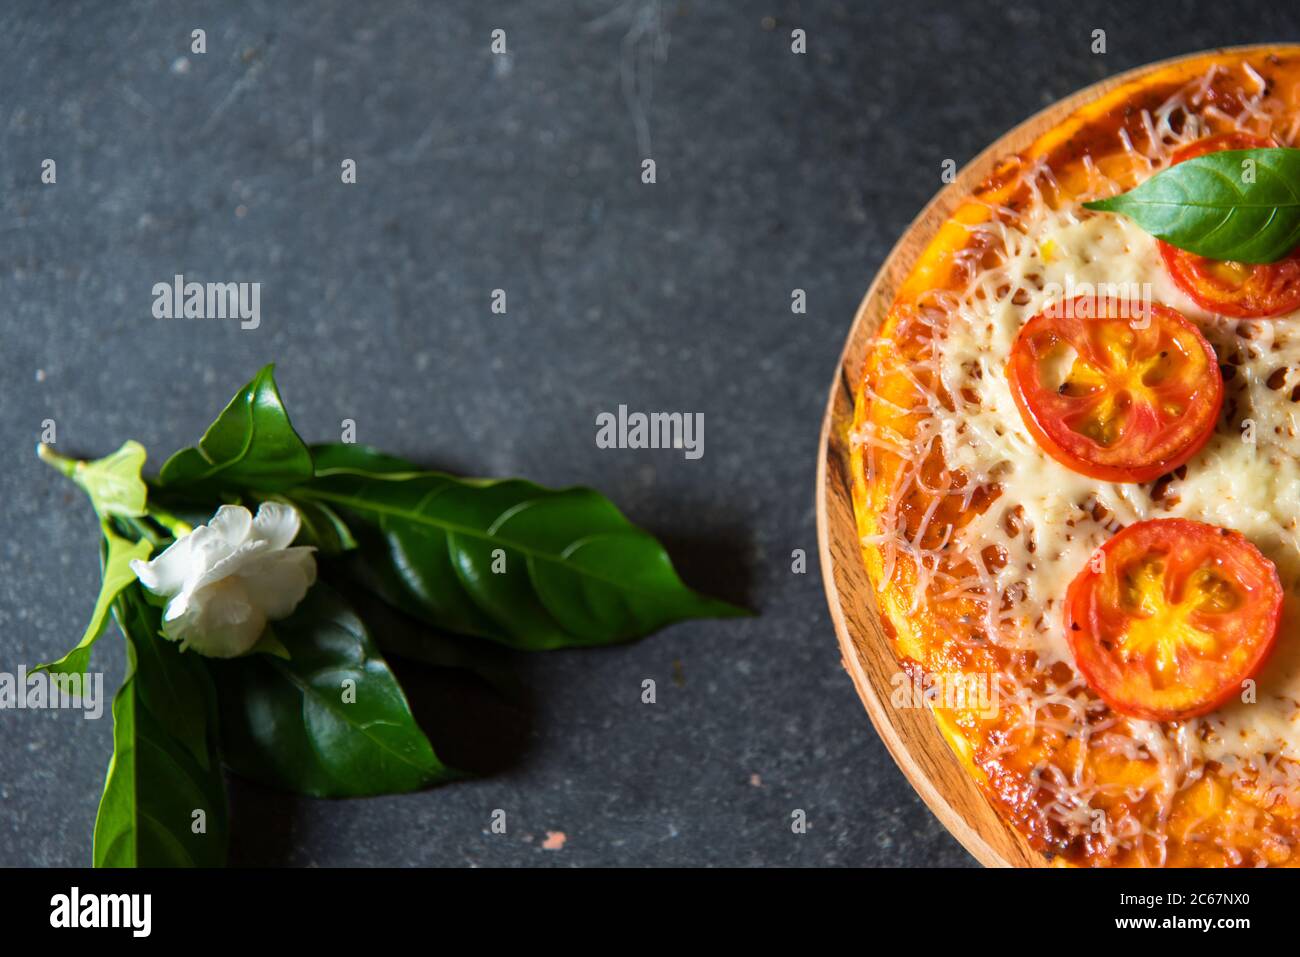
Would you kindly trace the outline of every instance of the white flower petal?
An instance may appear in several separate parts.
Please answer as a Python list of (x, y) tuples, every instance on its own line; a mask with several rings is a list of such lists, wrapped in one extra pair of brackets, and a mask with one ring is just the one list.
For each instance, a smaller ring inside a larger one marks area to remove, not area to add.
[(210, 568), (234, 553), (238, 546), (230, 543), (220, 531), (207, 526), (200, 526), (193, 531), (187, 539), (190, 543), (190, 562), (186, 577), (186, 583), (192, 583), (203, 576)]
[(287, 617), (301, 601), (317, 577), (313, 547), (289, 547), (300, 527), (299, 514), (289, 505), (263, 502), (255, 518), (243, 506), (222, 506), (207, 525), (180, 539), (150, 563), (136, 561), (131, 566), (145, 586), (169, 598), (164, 615), (164, 635), (201, 654), (213, 657), (232, 657), (246, 653), (259, 641), (268, 621)]
[(146, 588), (160, 595), (169, 596), (179, 591), (183, 585), (192, 559), (192, 535), (178, 540), (153, 559), (147, 562), (137, 559), (129, 563), (131, 568)]
[(205, 656), (227, 658), (244, 654), (256, 644), (265, 628), (267, 619), (263, 611), (249, 597), (240, 579), (229, 578), (198, 593), (197, 598), (182, 617), (164, 623), (165, 637), (182, 642), (183, 646)]
[(261, 555), (253, 562), (247, 565), (241, 575), (246, 590), (256, 604), (263, 609), (268, 620), (278, 620), (288, 616), (297, 607), (316, 578), (316, 566), (312, 548), (300, 546)]
[(242, 506), (222, 505), (208, 523), (208, 528), (221, 535), (232, 548), (240, 545), (248, 539), (252, 529), (253, 519), (248, 509)]
[(186, 580), (167, 607), (164, 621), (172, 620), (184, 614), (193, 602), (202, 600), (201, 594), (206, 589), (238, 573), (254, 555), (267, 547), (263, 542), (249, 542), (207, 567), (206, 562), (211, 556), (211, 549), (200, 548), (195, 550), (195, 554), (203, 556), (203, 560), (193, 563)]
[(238, 574), (248, 565), (254, 561), (257, 555), (268, 551), (268, 543), (261, 541), (247, 541), (231, 552), (206, 568), (198, 575), (186, 583), (187, 590), (197, 590), (222, 579)]
[(265, 502), (260, 505), (256, 516), (253, 520), (253, 536), (267, 542), (271, 548), (278, 550), (286, 548), (291, 545), (299, 530), (300, 518), (294, 507), (275, 502)]
[(165, 624), (183, 617), (190, 609), (192, 593), (184, 592), (167, 603), (164, 612), (163, 620)]

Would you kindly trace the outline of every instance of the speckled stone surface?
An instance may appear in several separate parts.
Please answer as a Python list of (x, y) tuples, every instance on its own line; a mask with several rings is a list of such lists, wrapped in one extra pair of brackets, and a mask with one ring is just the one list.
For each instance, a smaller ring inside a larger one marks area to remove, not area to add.
[[(824, 397), (855, 306), (891, 244), (936, 188), (944, 158), (962, 163), (1023, 117), (1091, 81), (1144, 62), (1226, 43), (1300, 39), (1300, 9), (1276, 2), (1175, 4), (690, 2), (568, 3), (327, 3), (6, 3), (0, 13), (0, 328), (0, 441), (10, 457), (0, 480), (0, 671), (49, 659), (77, 639), (98, 582), (94, 517), (79, 495), (31, 454), (43, 419), (55, 419), (62, 452), (101, 455), (133, 436), (152, 450), (151, 464), (197, 437), (232, 391), (272, 359), (297, 427), (310, 441), (337, 438), (342, 418), (356, 420), (359, 439), (443, 468), (596, 486), (667, 542), (690, 582), (758, 609), (756, 620), (683, 624), (627, 648), (512, 658), (528, 690), (526, 703), (506, 708), (439, 676), (414, 693), (440, 695), (454, 727), (496, 772), (470, 783), (394, 798), (321, 803), (235, 784), (235, 862), (298, 865), (973, 865), (899, 774), (871, 727), (840, 664), (815, 560), (813, 465)], [(0, 711), (0, 864), (86, 864), (96, 803), (111, 745), (111, 723), (58, 712)], [(261, 281), (261, 327), (153, 319), (151, 286), (178, 273), (202, 281)], [(705, 413), (705, 455), (596, 448), (594, 416), (618, 407)], [(113, 688), (122, 672), (121, 641), (113, 631), (96, 656)], [(806, 575), (791, 573), (793, 549), (813, 555)], [(506, 30), (508, 57), (490, 53), (492, 30)], [(192, 29), (206, 29), (207, 53), (189, 53)], [(658, 703), (640, 703), (643, 679), (657, 679)], [(807, 55), (790, 52), (793, 28), (807, 31)], [(1107, 54), (1090, 53), (1093, 29), (1107, 30)], [(44, 158), (57, 161), (57, 184), (39, 182)], [(339, 182), (344, 158), (357, 161), (357, 184)], [(655, 158), (657, 183), (641, 183), (642, 157)], [(507, 314), (491, 312), (492, 289), (506, 290)], [(794, 288), (807, 291), (807, 314), (791, 313)], [(507, 833), (490, 833), (490, 814), (506, 810)], [(807, 833), (791, 833), (794, 810), (807, 813)]]

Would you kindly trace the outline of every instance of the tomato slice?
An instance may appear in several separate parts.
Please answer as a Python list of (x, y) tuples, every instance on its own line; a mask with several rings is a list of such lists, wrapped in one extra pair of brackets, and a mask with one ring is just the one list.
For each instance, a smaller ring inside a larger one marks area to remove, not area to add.
[[(1161, 241), (1159, 246), (1166, 268), (1179, 287), (1204, 309), (1217, 314), (1237, 318), (1263, 318), (1300, 310), (1300, 248), (1275, 263), (1254, 264), (1208, 259)], [(1198, 140), (1176, 151), (1172, 158), (1172, 164), (1217, 151), (1275, 147), (1272, 141), (1247, 134), (1235, 132)]]
[(1015, 343), (1006, 369), (1013, 396), (1028, 430), (1047, 453), (1072, 470), (1102, 480), (1133, 483), (1153, 480), (1189, 460), (1205, 443), (1213, 432), (1223, 401), (1223, 382), (1212, 347), (1189, 320), (1169, 307), (1152, 303), (1143, 319), (1141, 304), (1084, 297), (1050, 307), (1024, 324)]
[(1258, 672), (1276, 643), (1283, 601), (1282, 586), (1274, 564), (1238, 532), (1188, 519), (1169, 518), (1143, 521), (1127, 527), (1108, 540), (1069, 586), (1065, 608), (1066, 633), (1079, 671), (1093, 691), (1114, 710), (1130, 717), (1160, 721), (1179, 720), (1206, 714), (1241, 692), (1243, 682)]

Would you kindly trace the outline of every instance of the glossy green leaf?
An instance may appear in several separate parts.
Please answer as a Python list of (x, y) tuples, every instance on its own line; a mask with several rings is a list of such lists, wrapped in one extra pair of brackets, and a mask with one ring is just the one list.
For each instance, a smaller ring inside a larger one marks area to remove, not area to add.
[(268, 365), (249, 383), (237, 393), (196, 446), (177, 451), (164, 465), (159, 476), (160, 483), (166, 487), (245, 488), (267, 492), (280, 491), (307, 480), (312, 476), (311, 454), (293, 428), (273, 378), (273, 366)]
[(344, 797), (407, 792), (458, 776), (441, 763), (413, 717), (403, 691), (363, 625), (343, 599), (322, 583), (316, 584), (292, 616), (276, 624), (276, 633), (291, 655), (290, 661), (263, 654), (210, 663), (218, 686), (222, 718), (223, 758), (234, 772), (265, 784), (316, 797)]
[(414, 473), (425, 471), (413, 462), (381, 451), (373, 447), (361, 444), (337, 443), (321, 443), (310, 446), (314, 467), (325, 471), (356, 470), (370, 473), (391, 474)]
[(104, 631), (112, 607), (120, 592), (137, 579), (130, 567), (131, 560), (148, 560), (151, 550), (150, 543), (144, 540), (132, 542), (116, 534), (108, 522), (103, 525), (103, 541), (101, 549), (102, 576), (100, 590), (90, 619), (78, 644), (58, 660), (39, 666), (38, 670), (43, 669), (55, 674), (82, 674), (88, 671), (92, 646)]
[(295, 500), (292, 496), (274, 496), (271, 498), (290, 504), (297, 510), (300, 520), (300, 531), (297, 543), (316, 547), (323, 555), (335, 555), (355, 549), (357, 544), (350, 528), (341, 516), (327, 505), (315, 502)]
[(1220, 150), (1172, 165), (1125, 194), (1084, 204), (1088, 209), (1113, 212), (1128, 216), (1147, 232), (1175, 246), (1208, 258), (1253, 263), (1275, 262), (1300, 246), (1300, 149)]
[(386, 601), (374, 590), (366, 587), (364, 555), (352, 555), (336, 570), (325, 564), (321, 570), (333, 586), (339, 589), (360, 617), (386, 657), (414, 661), (437, 668), (468, 672), (477, 676), (507, 699), (521, 699), (526, 691), (513, 666), (514, 659), (509, 649), (494, 642), (485, 642), (475, 637), (455, 634), (434, 628), (425, 622), (407, 614)]
[(216, 756), (215, 699), (203, 660), (158, 637), (159, 611), (146, 602), (138, 585), (124, 590), (114, 605), (114, 614), (127, 639), (128, 673), (113, 702), (114, 749), (95, 826), (93, 859), (96, 867), (223, 866), (226, 860), (228, 841), (228, 812), (224, 783)]
[(41, 459), (71, 479), (88, 494), (96, 511), (102, 518), (143, 516), (146, 512), (147, 488), (140, 474), (146, 460), (146, 449), (136, 441), (127, 441), (114, 453), (98, 460), (78, 461), (58, 454), (49, 445), (38, 445), (38, 454)]
[(683, 585), (663, 547), (649, 534), (631, 524), (606, 498), (587, 488), (550, 490), (522, 480), (466, 481), (439, 473), (398, 471), (391, 461), (366, 468), (371, 451), (351, 445), (316, 448), (316, 480), (294, 492), (295, 497), (320, 502), (372, 524), (379, 532), (367, 535), (353, 522), (359, 546), (386, 599), (442, 629), (491, 638), (515, 647), (533, 650), (605, 644), (630, 640), (686, 618), (744, 616), (744, 610), (700, 594)]

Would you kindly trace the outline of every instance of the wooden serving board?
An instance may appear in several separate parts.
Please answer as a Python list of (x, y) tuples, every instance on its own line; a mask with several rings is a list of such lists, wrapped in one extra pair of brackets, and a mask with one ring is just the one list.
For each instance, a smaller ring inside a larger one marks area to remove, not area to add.
[(986, 180), (1001, 160), (1018, 153), (1081, 108), (1124, 86), (1159, 70), (1227, 54), (1256, 53), (1296, 48), (1273, 44), (1202, 52), (1141, 67), (1099, 82), (1052, 105), (1002, 136), (962, 169), (954, 181), (937, 194), (902, 235), (871, 284), (857, 312), (837, 368), (823, 422), (817, 471), (816, 506), (821, 569), (829, 606), (845, 665), (876, 729), (901, 770), (933, 812), (976, 859), (987, 866), (1047, 866), (1047, 861), (1013, 828), (1004, 822), (950, 749), (928, 709), (901, 709), (890, 706), (891, 678), (900, 669), (881, 623), (861, 553), (853, 510), (848, 436), (853, 420), (853, 397), (871, 341), (915, 262), (960, 202)]

